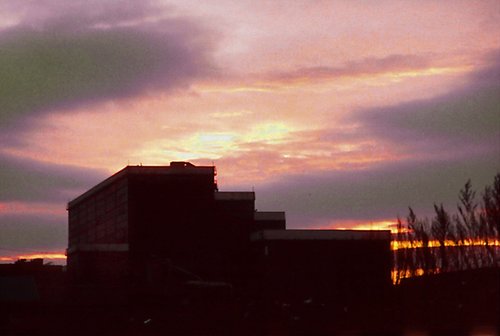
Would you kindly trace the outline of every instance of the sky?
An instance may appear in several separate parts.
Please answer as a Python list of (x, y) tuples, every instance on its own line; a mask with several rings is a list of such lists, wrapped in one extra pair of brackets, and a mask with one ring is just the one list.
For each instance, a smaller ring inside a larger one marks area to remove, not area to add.
[(433, 203), (443, 203), (450, 212), (455, 210), (459, 190), (469, 178), (479, 194), (500, 170), (500, 1), (489, 1), (281, 1), (220, 0), (208, 1), (4, 0), (0, 2), (0, 261), (35, 254), (62, 254), (67, 246), (67, 202), (127, 165), (168, 165), (171, 160), (217, 166), (219, 191), (255, 190), (257, 210), (286, 210), (288, 228), (388, 228), (398, 216), (405, 217), (411, 205), (420, 216), (431, 216)]

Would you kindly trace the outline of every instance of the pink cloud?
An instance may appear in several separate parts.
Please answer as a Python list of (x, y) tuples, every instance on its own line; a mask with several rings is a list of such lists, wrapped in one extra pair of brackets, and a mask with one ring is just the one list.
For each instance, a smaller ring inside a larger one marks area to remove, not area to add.
[(36, 202), (21, 202), (15, 201), (13, 202), (0, 202), (0, 216), (9, 215), (24, 215), (59, 216), (66, 216), (66, 210), (64, 206), (60, 204)]

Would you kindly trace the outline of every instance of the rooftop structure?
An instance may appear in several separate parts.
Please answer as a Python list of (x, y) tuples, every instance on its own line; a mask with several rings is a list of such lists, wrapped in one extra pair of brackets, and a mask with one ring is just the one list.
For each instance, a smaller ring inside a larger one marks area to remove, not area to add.
[(292, 230), (263, 230), (251, 234), (250, 239), (252, 241), (290, 240), (379, 240), (386, 241), (391, 239), (390, 235), (390, 231), (380, 230), (382, 231), (362, 230)]

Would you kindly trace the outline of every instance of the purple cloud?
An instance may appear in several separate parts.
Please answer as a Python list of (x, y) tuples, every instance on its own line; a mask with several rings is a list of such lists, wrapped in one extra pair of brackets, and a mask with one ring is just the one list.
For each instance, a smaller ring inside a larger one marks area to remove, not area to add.
[[(110, 175), (103, 171), (74, 167), (65, 165), (51, 164), (25, 159), (0, 154), (0, 181), (2, 186), (0, 190), (0, 256), (4, 255), (29, 254), (35, 250), (42, 250), (51, 251), (64, 249), (67, 242), (67, 219), (65, 209), (66, 203)], [(18, 202), (23, 208), (18, 210), (2, 211), (2, 202)], [(52, 209), (59, 209), (62, 211), (46, 211), (36, 212), (41, 206), (36, 202), (42, 202)], [(31, 209), (28, 212), (24, 208)]]
[(0, 215), (0, 256), (9, 256), (23, 254), (31, 254), (35, 252), (46, 251), (62, 251), (66, 248), (67, 242), (67, 222), (66, 215), (57, 217), (49, 216)]
[(312, 227), (345, 221), (364, 221), (368, 223), (380, 220), (395, 219), (399, 215), (404, 217), (407, 213), (408, 206), (412, 206), (420, 215), (428, 215), (432, 213), (432, 205), (436, 202), (445, 204), (452, 212), (458, 200), (458, 192), (470, 177), (475, 188), (479, 191), (491, 183), (499, 168), (497, 158), (478, 156), (463, 160), (448, 161), (444, 160), (425, 161), (417, 160), (379, 164), (369, 168), (326, 172), (306, 172), (300, 175), (282, 176), (277, 182), (255, 186), (257, 206), (259, 210), (283, 210), (287, 212), (288, 226), (294, 228)]
[(463, 88), (432, 99), (412, 101), (392, 106), (371, 108), (361, 111), (349, 117), (350, 122), (359, 122), (368, 135), (392, 144), (405, 145), (408, 151), (423, 152), (432, 152), (444, 155), (448, 152), (454, 155), (461, 155), (468, 151), (473, 152), (482, 151), (500, 157), (499, 141), (500, 137), (500, 51), (488, 56), (489, 65), (471, 74), (468, 82)]
[(63, 207), (65, 203), (108, 176), (107, 172), (99, 170), (82, 168), (56, 164), (52, 164), (31, 160), (18, 158), (0, 154), (0, 179), (2, 186), (0, 189), (0, 201), (14, 201), (33, 202), (37, 201), (52, 202), (59, 202)]
[(14, 13), (23, 13), (16, 25), (0, 31), (0, 76), (2, 83), (0, 94), (0, 121), (4, 125), (24, 116), (108, 99), (131, 96), (150, 91), (165, 91), (188, 86), (193, 80), (213, 74), (214, 68), (211, 59), (214, 37), (213, 33), (197, 22), (184, 18), (167, 16), (149, 2), (123, 1), (68, 1), (10, 2), (2, 5)]

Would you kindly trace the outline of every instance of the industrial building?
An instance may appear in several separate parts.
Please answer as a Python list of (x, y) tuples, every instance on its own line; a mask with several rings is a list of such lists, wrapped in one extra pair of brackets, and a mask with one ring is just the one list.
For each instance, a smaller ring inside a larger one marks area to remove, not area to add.
[(130, 283), (155, 286), (161, 286), (194, 280), (229, 284), (235, 288), (255, 295), (264, 293), (278, 297), (303, 296), (335, 297), (350, 291), (378, 289), (390, 286), (391, 257), (390, 231), (286, 230), (285, 212), (261, 212), (255, 210), (255, 192), (224, 192), (218, 190), (215, 166), (196, 166), (187, 162), (173, 162), (168, 166), (128, 166), (68, 203), (69, 220), (68, 273), (76, 283)]

